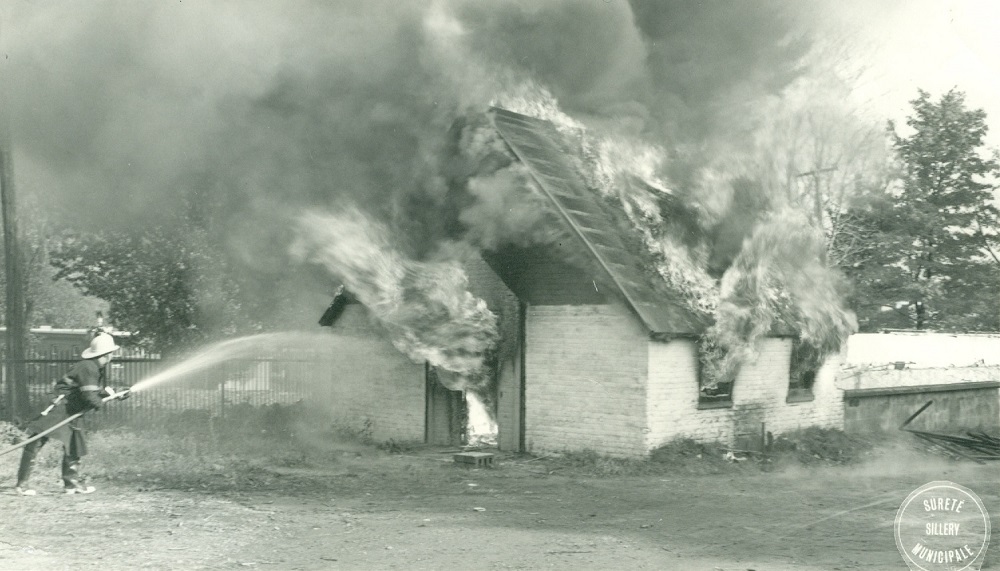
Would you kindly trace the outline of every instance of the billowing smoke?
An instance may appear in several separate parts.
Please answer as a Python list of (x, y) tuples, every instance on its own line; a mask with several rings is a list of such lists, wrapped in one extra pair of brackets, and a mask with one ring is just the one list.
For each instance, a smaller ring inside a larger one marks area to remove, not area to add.
[(755, 356), (756, 341), (772, 333), (793, 335), (812, 350), (807, 353), (813, 362), (796, 364), (805, 369), (818, 369), (825, 357), (839, 350), (849, 335), (857, 330), (856, 317), (845, 306), (847, 283), (841, 274), (825, 264), (826, 252), (822, 234), (799, 212), (787, 209), (772, 214), (756, 226), (733, 263), (722, 278), (719, 305), (715, 313), (715, 323), (708, 333), (704, 361), (707, 377), (718, 382), (731, 382), (742, 364)]
[[(553, 242), (559, 238), (531, 181), (481, 115), (491, 104), (552, 121), (577, 146), (579, 166), (596, 192), (622, 209), (664, 283), (698, 311), (712, 314), (733, 298), (724, 286), (721, 298), (715, 279), (730, 270), (753, 274), (753, 261), (767, 259), (760, 251), (738, 257), (758, 222), (724, 224), (740, 217), (734, 161), (785, 87), (805, 72), (800, 59), (807, 49), (802, 3), (657, 1), (609, 2), (545, 1), (330, 2), (291, 0), (251, 4), (227, 0), (142, 4), (120, 0), (79, 3), (25, 0), (4, 4), (5, 104), (12, 119), (19, 187), (47, 198), (63, 225), (136, 228), (179, 212), (201, 224), (209, 242), (222, 245), (231, 262), (255, 282), (293, 287), (285, 275), (300, 275), (304, 299), (323, 309), (323, 280), (345, 282), (395, 333), (405, 352), (463, 374), (475, 371), (496, 330), (480, 302), (463, 294), (464, 277), (446, 245), (460, 243), (480, 248)], [(292, 242), (299, 256), (329, 270), (318, 281), (290, 263)], [(797, 328), (816, 339), (810, 310), (803, 310)], [(823, 318), (814, 323), (839, 328), (844, 320)], [(722, 283), (748, 283), (745, 279), (729, 276)], [(784, 279), (787, 287), (811, 285)], [(721, 242), (733, 247), (720, 256)]]
[(454, 146), (450, 160), (456, 190), (451, 199), (459, 208), (458, 221), (461, 227), (456, 233), (462, 235), (463, 240), (480, 248), (497, 249), (505, 245), (527, 246), (534, 244), (550, 244), (565, 235), (553, 218), (546, 201), (525, 166), (517, 160), (484, 113), (461, 117), (454, 126)]
[(425, 362), (459, 375), (473, 388), (489, 380), (483, 368), (483, 354), (495, 345), (498, 334), (496, 318), (483, 301), (475, 298), (468, 291), (467, 279), (460, 265), (453, 260), (417, 262), (400, 255), (393, 247), (388, 237), (388, 230), (359, 211), (349, 209), (337, 214), (322, 215), (314, 212), (305, 214), (298, 220), (298, 238), (291, 249), (299, 259), (324, 266), (356, 296), (388, 330), (397, 348), (417, 362)]

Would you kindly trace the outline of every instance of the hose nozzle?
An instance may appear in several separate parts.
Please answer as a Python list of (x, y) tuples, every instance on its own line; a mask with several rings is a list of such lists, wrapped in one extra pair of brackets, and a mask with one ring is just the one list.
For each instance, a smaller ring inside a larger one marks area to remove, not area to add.
[(53, 410), (58, 404), (60, 402), (65, 398), (65, 395), (61, 394), (56, 397), (56, 398), (52, 400), (48, 407), (41, 412), (41, 416), (45, 416)]

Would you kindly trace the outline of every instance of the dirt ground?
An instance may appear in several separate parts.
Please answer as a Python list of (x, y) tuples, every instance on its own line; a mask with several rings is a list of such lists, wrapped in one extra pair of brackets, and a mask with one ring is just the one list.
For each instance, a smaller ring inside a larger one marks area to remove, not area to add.
[[(642, 475), (593, 475), (551, 459), (500, 455), (493, 469), (473, 469), (452, 463), (450, 450), (409, 450), (397, 455), (383, 451), (350, 449), (300, 461), (291, 457), (263, 462), (211, 464), (212, 458), (189, 459), (190, 478), (167, 470), (183, 458), (171, 451), (161, 460), (136, 462), (99, 441), (92, 449), (92, 482), (99, 490), (88, 496), (63, 496), (55, 480), (57, 468), (52, 460), (39, 468), (37, 497), (14, 495), (11, 455), (3, 458), (0, 488), (0, 570), (266, 569), (283, 570), (385, 569), (625, 569), (757, 571), (858, 569), (880, 571), (906, 568), (894, 545), (893, 518), (902, 501), (916, 486), (942, 478), (967, 486), (981, 496), (994, 519), (1000, 512), (997, 466), (979, 466), (903, 451), (882, 454), (859, 465), (818, 467), (790, 466), (765, 472), (751, 467), (704, 471), (695, 467)], [(994, 545), (983, 568), (1000, 568), (1000, 545)]]

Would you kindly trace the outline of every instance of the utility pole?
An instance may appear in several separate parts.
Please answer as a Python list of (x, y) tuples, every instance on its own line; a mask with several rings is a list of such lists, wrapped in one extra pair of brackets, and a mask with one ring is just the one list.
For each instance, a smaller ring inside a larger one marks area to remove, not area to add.
[[(7, 416), (9, 420), (25, 417), (29, 412), (25, 358), (25, 343), (27, 331), (22, 259), (17, 226), (16, 197), (13, 180), (11, 147), (7, 121), (3, 120), (3, 133), (0, 137), (0, 207), (2, 214), (6, 278), (6, 350), (5, 368)], [(5, 110), (0, 110), (5, 120)]]
[[(4, 366), (4, 379), (6, 387), (6, 414), (8, 421), (25, 418), (30, 414), (28, 394), (25, 345), (27, 336), (26, 311), (22, 259), (17, 226), (16, 196), (14, 184), (10, 116), (6, 93), (7, 73), (2, 73), (0, 85), (0, 208), (2, 215), (6, 281), (6, 352)], [(7, 58), (4, 52), (3, 66), (7, 68)]]
[(823, 202), (821, 194), (818, 175), (839, 170), (836, 165), (831, 167), (819, 168), (807, 172), (799, 173), (796, 178), (811, 176), (813, 183), (813, 205), (814, 215), (816, 222), (818, 228), (823, 229), (824, 216), (823, 209)]

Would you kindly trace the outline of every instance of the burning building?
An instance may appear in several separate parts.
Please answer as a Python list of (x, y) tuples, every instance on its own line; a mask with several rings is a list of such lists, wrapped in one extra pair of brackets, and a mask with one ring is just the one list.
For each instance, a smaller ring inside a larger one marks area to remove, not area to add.
[[(479, 147), (478, 162), (457, 185), (472, 190), (479, 200), (458, 207), (463, 222), (480, 234), (464, 239), (479, 250), (463, 254), (462, 272), (469, 280), (442, 280), (439, 287), (450, 294), (406, 293), (407, 273), (452, 275), (438, 266), (365, 257), (348, 289), (368, 293), (357, 296), (386, 327), (384, 331), (399, 351), (391, 359), (410, 362), (405, 387), (371, 401), (372, 410), (356, 411), (364, 419), (396, 402), (410, 409), (411, 437), (423, 431), (425, 440), (443, 442), (456, 431), (455, 416), (463, 404), (428, 373), (437, 370), (449, 373), (452, 387), (482, 394), (496, 420), (501, 450), (543, 452), (586, 449), (613, 456), (639, 457), (674, 439), (684, 437), (741, 446), (760, 441), (763, 435), (811, 426), (842, 427), (844, 394), (834, 386), (835, 368), (821, 358), (796, 362), (795, 353), (805, 345), (797, 331), (778, 319), (763, 319), (762, 333), (752, 339), (754, 352), (729, 368), (729, 377), (710, 376), (705, 344), (719, 341), (710, 334), (718, 314), (703, 310), (667, 279), (693, 279), (680, 269), (651, 263), (621, 205), (595, 192), (565, 134), (550, 122), (494, 107), (485, 123), (458, 125), (456, 138), (486, 139), (462, 142), (465, 148)], [(491, 218), (490, 189), (528, 188), (513, 205), (499, 198), (491, 208), (504, 212)], [(323, 239), (315, 247), (331, 254), (337, 267), (351, 264), (356, 247), (332, 251)], [(695, 226), (679, 206), (672, 220), (682, 230)], [(341, 218), (333, 224), (352, 237), (362, 231)], [(422, 309), (385, 309), (413, 298)], [(409, 269), (390, 279), (373, 277), (409, 265)], [(645, 184), (632, 176), (615, 179), (624, 186)], [(316, 227), (328, 229), (333, 222), (322, 219)], [(760, 329), (753, 314), (743, 320)], [(331, 242), (351, 244), (342, 234)], [(344, 309), (333, 305), (325, 318)]]
[(560, 240), (523, 247), (509, 244), (483, 253), (484, 259), (517, 298), (519, 309), (517, 347), (500, 366), (497, 411), (501, 447), (534, 451), (591, 450), (610, 455), (641, 456), (673, 439), (683, 437), (737, 444), (742, 438), (758, 439), (762, 429), (776, 433), (809, 426), (840, 427), (843, 421), (843, 393), (834, 386), (835, 367), (819, 363), (808, 372), (793, 375), (792, 356), (796, 340), (793, 333), (774, 326), (760, 343), (755, 358), (742, 364), (732, 382), (707, 387), (699, 347), (712, 319), (690, 308), (678, 294), (658, 286), (658, 279), (626, 243), (627, 237), (583, 179), (560, 141), (561, 136), (550, 123), (495, 108), (491, 118), (497, 131), (530, 174), (556, 216), (549, 221), (561, 225)]
[[(767, 178), (737, 162), (754, 161), (773, 114), (806, 93), (792, 84), (806, 72), (810, 45), (794, 10), (753, 5), (738, 8), (687, 2), (558, 3), (458, 1), (357, 6), (326, 3), (276, 4), (254, 10), (166, 3), (152, 17), (111, 4), (84, 8), (77, 19), (27, 4), (17, 12), (18, 32), (10, 37), (14, 129), (27, 180), (69, 225), (86, 232), (110, 226), (140, 236), (153, 226), (209, 255), (197, 281), (199, 312), (221, 330), (242, 328), (246, 312), (267, 326), (304, 325), (288, 308), (308, 306), (329, 283), (342, 283), (378, 321), (390, 342), (371, 349), (391, 363), (406, 357), (414, 368), (405, 374), (409, 440), (426, 419), (423, 371), (427, 362), (490, 402), (507, 448), (595, 447), (599, 435), (562, 443), (543, 437), (545, 369), (557, 360), (542, 356), (541, 310), (614, 312), (636, 371), (619, 374), (575, 372), (568, 396), (601, 387), (598, 399), (637, 394), (619, 428), (631, 434), (682, 434), (643, 412), (676, 400), (653, 396), (650, 354), (693, 350), (703, 331), (715, 343), (697, 354), (739, 355), (719, 361), (690, 357), (695, 398), (717, 407), (729, 394), (737, 411), (747, 382), (735, 378), (753, 368), (739, 345), (755, 346), (763, 356), (769, 343), (833, 348), (818, 339), (828, 328), (775, 328), (769, 317), (796, 322), (796, 312), (767, 316), (739, 296), (749, 288), (779, 302), (823, 282), (817, 278), (796, 289), (773, 284), (743, 252), (767, 254), (770, 249), (742, 249), (748, 234), (721, 220), (726, 209), (759, 227), (776, 211), (750, 212), (756, 201), (728, 201), (733, 178)], [(478, 287), (457, 261), (481, 251), (506, 291), (504, 309), (466, 294)], [(294, 230), (299, 230), (301, 259), (323, 266), (323, 276), (302, 273), (287, 259)], [(359, 353), (343, 378), (367, 379), (381, 366)], [(575, 146), (572, 125), (615, 140), (605, 146)], [(678, 190), (668, 218), (657, 203), (670, 193), (644, 191), (644, 185)], [(714, 248), (709, 260), (699, 233), (721, 227), (714, 240), (733, 248)], [(575, 430), (595, 404), (588, 401), (560, 429)], [(650, 436), (649, 442), (617, 446), (615, 453), (634, 454), (662, 439)], [(184, 33), (184, 51), (162, 28)], [(654, 154), (664, 159), (655, 169), (638, 163)], [(390, 403), (371, 399), (353, 412)], [(483, 111), (495, 105), (524, 115)], [(731, 267), (749, 270), (740, 275), (723, 276)], [(45, 34), (57, 21), (65, 33)], [(560, 267), (564, 278), (544, 277)], [(701, 416), (730, 414), (724, 407)], [(134, 97), (151, 89), (158, 97)], [(709, 382), (696, 386), (699, 371)]]
[(465, 406), (461, 391), (451, 390), (442, 383), (438, 374), (425, 363), (416, 362), (394, 346), (388, 333), (350, 293), (340, 290), (321, 319), (319, 325), (330, 328), (335, 335), (336, 353), (333, 359), (328, 407), (334, 412), (338, 426), (377, 441), (425, 442), (431, 444), (460, 445), (465, 429)]

